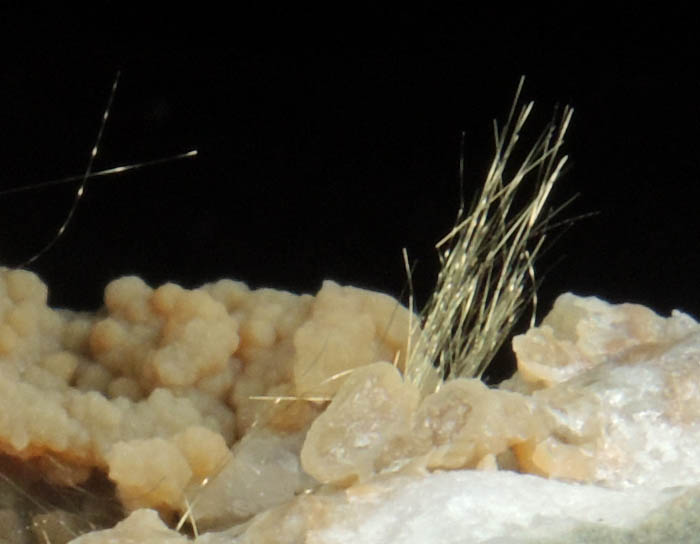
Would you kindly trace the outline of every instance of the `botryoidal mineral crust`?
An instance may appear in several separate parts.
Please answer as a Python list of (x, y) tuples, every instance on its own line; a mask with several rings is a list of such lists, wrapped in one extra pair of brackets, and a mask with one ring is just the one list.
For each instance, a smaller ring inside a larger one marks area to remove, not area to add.
[[(287, 542), (333, 542), (333, 524), (344, 523), (343, 534), (360, 534), (365, 515), (351, 509), (424, 481), (427, 486), (444, 471), (489, 478), (530, 483), (540, 481), (617, 493), (700, 486), (700, 324), (676, 310), (669, 319), (634, 304), (612, 305), (593, 297), (561, 296), (541, 325), (512, 340), (519, 371), (495, 390), (474, 379), (458, 378), (423, 398), (416, 387), (403, 379), (410, 314), (390, 296), (325, 281), (316, 297), (266, 289), (251, 290), (239, 282), (224, 280), (190, 290), (169, 283), (154, 289), (135, 276), (117, 279), (106, 286), (103, 309), (94, 314), (48, 308), (46, 286), (32, 272), (0, 268), (0, 453), (30, 465), (55, 486), (78, 486), (97, 470), (109, 476), (129, 517), (114, 528), (75, 538), (74, 544), (138, 541), (183, 543), (187, 539), (165, 525), (183, 514), (197, 525), (199, 543), (275, 541), (283, 526)], [(646, 512), (662, 504), (644, 499)]]

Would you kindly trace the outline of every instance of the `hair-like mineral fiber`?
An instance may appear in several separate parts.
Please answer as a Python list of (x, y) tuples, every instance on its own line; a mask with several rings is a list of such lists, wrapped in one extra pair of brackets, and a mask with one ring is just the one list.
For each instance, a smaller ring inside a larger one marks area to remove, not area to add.
[(29, 258), (17, 266), (17, 268), (24, 268), (36, 261), (51, 249), (64, 234), (72, 219), (84, 194), (88, 180), (93, 178), (110, 176), (182, 159), (196, 157), (199, 152), (195, 149), (168, 157), (128, 164), (93, 172), (93, 164), (98, 154), (103, 135), (113, 104), (122, 72), (117, 71), (112, 84), (106, 107), (103, 112), (97, 135), (89, 157), (85, 172), (81, 175), (75, 175), (1, 191), (0, 194), (8, 194), (43, 188), (54, 185), (81, 181), (76, 191), (73, 202), (64, 220), (58, 228), (52, 238), (40, 249)]
[[(418, 385), (424, 394), (436, 390), (444, 379), (451, 377), (480, 377), (516, 323), (529, 302), (533, 304), (533, 321), (536, 307), (536, 285), (533, 263), (543, 246), (552, 219), (567, 203), (542, 215), (545, 203), (568, 157), (559, 154), (573, 111), (567, 106), (559, 117), (552, 120), (512, 174), (509, 162), (519, 140), (521, 132), (533, 108), (533, 102), (519, 106), (524, 77), (520, 79), (514, 101), (503, 129), (494, 121), (495, 155), (480, 193), (476, 196), (466, 217), (461, 205), (454, 228), (436, 244), (441, 264), (436, 286), (421, 315), (421, 322), (413, 323), (409, 339), (414, 339), (407, 349), (406, 378)], [(514, 197), (529, 178), (534, 178), (535, 184), (533, 194), (524, 206), (517, 210)]]

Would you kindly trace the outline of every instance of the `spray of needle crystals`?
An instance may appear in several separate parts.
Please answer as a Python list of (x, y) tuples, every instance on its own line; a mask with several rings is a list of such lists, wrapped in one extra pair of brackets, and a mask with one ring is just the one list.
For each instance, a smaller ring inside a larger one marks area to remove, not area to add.
[[(518, 110), (518, 100), (523, 83), (521, 79), (515, 101), (502, 131), (494, 120), (495, 155), (480, 193), (475, 198), (468, 215), (464, 217), (464, 206), (460, 207), (455, 226), (437, 245), (441, 266), (434, 291), (422, 313), (422, 320), (411, 325), (422, 333), (409, 335), (409, 339), (418, 338), (409, 348), (406, 376), (424, 392), (435, 390), (446, 377), (480, 377), (514, 326), (528, 302), (536, 303), (535, 277), (533, 264), (544, 243), (547, 229), (558, 210), (543, 214), (545, 203), (566, 161), (566, 156), (560, 157), (561, 146), (573, 112), (570, 108), (564, 109), (560, 120), (550, 124), (516, 169), (511, 172), (508, 167), (524, 126), (533, 108), (532, 101)], [(515, 206), (515, 196), (529, 178), (535, 178), (534, 195), (519, 209)]]

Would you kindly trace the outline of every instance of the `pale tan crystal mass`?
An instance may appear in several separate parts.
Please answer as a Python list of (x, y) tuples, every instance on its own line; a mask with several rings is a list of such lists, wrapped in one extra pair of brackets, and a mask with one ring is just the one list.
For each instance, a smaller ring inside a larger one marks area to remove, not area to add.
[(611, 305), (599, 299), (562, 295), (542, 324), (513, 340), (519, 372), (494, 390), (469, 377), (452, 380), (425, 397), (402, 375), (410, 313), (388, 296), (326, 282), (315, 297), (265, 289), (249, 290), (244, 284), (227, 280), (190, 290), (171, 284), (153, 289), (137, 278), (127, 277), (108, 284), (104, 308), (94, 315), (48, 308), (46, 286), (30, 271), (1, 269), (0, 274), (0, 452), (32, 465), (54, 484), (73, 486), (85, 480), (93, 470), (103, 471), (114, 482), (123, 505), (134, 514), (115, 529), (79, 542), (102, 542), (109, 538), (143, 538), (153, 542), (181, 541), (150, 509), (156, 509), (171, 524), (181, 515), (206, 533), (199, 541), (213, 543), (245, 531), (246, 527), (217, 532), (252, 518), (248, 534), (261, 536), (282, 524), (301, 539), (307, 530), (319, 530), (336, 518), (333, 504), (350, 505), (401, 477), (422, 477), (432, 471), (462, 469), (511, 470), (620, 489), (643, 485), (655, 488), (700, 483), (700, 325), (680, 311), (665, 319), (636, 304)]
[[(261, 457), (229, 449), (233, 444), (255, 444), (255, 440), (241, 441), (253, 429), (271, 429), (268, 446), (296, 432), (289, 455), (297, 459), (305, 430), (324, 405), (301, 400), (277, 403), (256, 397), (301, 396), (311, 391), (310, 384), (343, 370), (359, 367), (380, 358), (400, 358), (401, 331), (407, 330), (405, 309), (388, 296), (326, 282), (316, 298), (267, 289), (252, 291), (242, 283), (225, 280), (190, 291), (172, 283), (153, 289), (136, 277), (119, 278), (105, 288), (105, 307), (95, 314), (53, 309), (47, 306), (48, 289), (35, 274), (25, 270), (0, 269), (0, 452), (36, 464), (47, 478), (59, 485), (76, 485), (86, 480), (94, 468), (105, 472), (116, 483), (119, 496), (127, 509), (149, 507), (167, 511), (185, 511), (188, 498), (224, 468), (234, 481), (233, 466), (249, 480), (248, 471)], [(293, 493), (309, 486), (311, 479), (302, 473), (298, 465), (285, 470), (291, 480), (274, 480), (268, 496), (273, 497), (278, 487)], [(329, 394), (343, 383), (344, 375), (329, 381), (314, 393)], [(247, 495), (238, 496), (236, 504), (246, 504), (261, 485), (251, 480)], [(283, 493), (277, 497), (251, 501), (263, 510), (287, 496)], [(248, 505), (226, 514), (246, 518), (259, 510)]]

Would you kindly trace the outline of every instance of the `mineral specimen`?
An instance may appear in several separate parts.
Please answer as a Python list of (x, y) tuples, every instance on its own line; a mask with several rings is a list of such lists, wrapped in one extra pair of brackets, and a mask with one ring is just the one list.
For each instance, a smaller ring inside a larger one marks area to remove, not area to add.
[[(110, 530), (88, 525), (86, 511), (49, 510), (50, 499), (35, 496), (44, 509), (30, 512), (19, 491), (23, 482), (6, 474), (0, 481), (0, 526), (17, 535), (25, 525), (53, 543), (72, 535), (76, 544), (104, 542), (185, 542), (186, 537), (174, 529), (186, 526), (204, 543), (285, 541), (290, 542), (464, 542), (519, 542), (584, 534), (636, 534), (640, 531), (690, 530), (700, 500), (700, 325), (680, 311), (665, 319), (634, 304), (611, 305), (599, 299), (562, 295), (541, 325), (512, 340), (519, 371), (495, 389), (467, 377), (450, 380), (428, 395), (403, 376), (409, 312), (388, 296), (326, 282), (315, 298), (265, 289), (252, 291), (239, 282), (223, 281), (190, 291), (170, 283), (154, 289), (135, 277), (117, 279), (106, 288), (104, 309), (93, 315), (48, 308), (46, 286), (31, 272), (3, 269), (0, 273), (0, 450), (30, 480), (48, 480), (56, 491), (76, 489), (97, 475), (111, 479), (127, 518)], [(85, 524), (67, 521), (85, 515)]]

